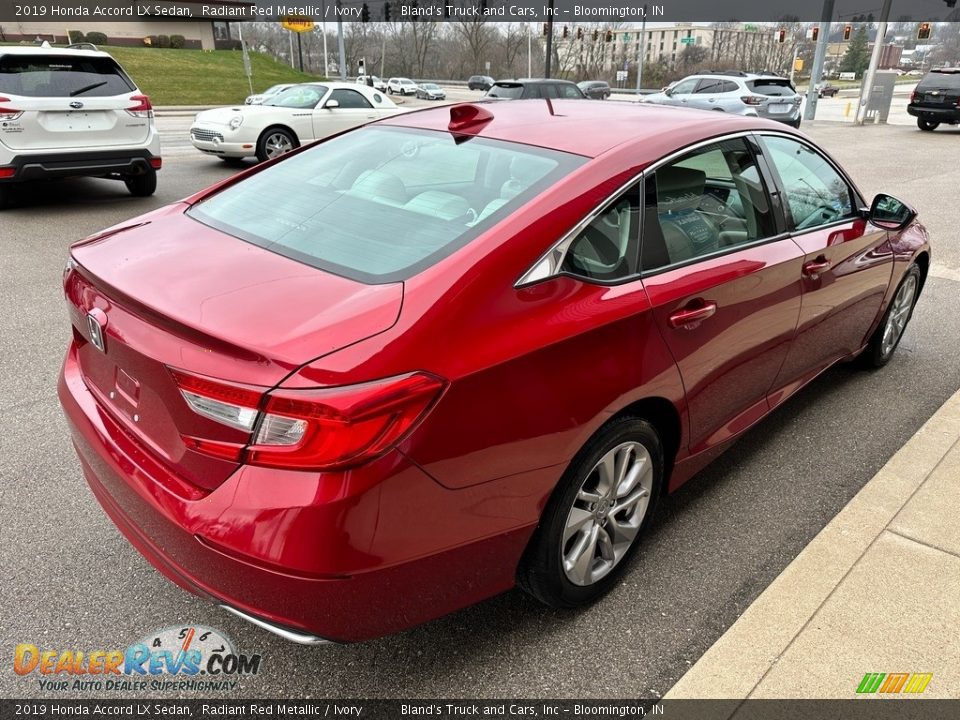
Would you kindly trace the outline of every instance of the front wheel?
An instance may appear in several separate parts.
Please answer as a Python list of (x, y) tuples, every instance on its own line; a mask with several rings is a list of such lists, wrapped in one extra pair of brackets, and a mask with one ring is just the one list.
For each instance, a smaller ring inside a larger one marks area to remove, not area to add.
[(920, 290), (921, 274), (919, 268), (912, 264), (903, 277), (881, 322), (871, 338), (866, 349), (861, 356), (861, 364), (868, 368), (881, 368), (889, 362), (898, 346), (907, 325), (911, 317)]
[(625, 417), (610, 422), (580, 451), (562, 478), (545, 510), (539, 527), (525, 554), (518, 572), (518, 583), (526, 591), (547, 605), (560, 608), (583, 605), (601, 596), (615, 584), (638, 545), (637, 540), (648, 523), (663, 481), (663, 453), (659, 436), (651, 424), (639, 418)]
[(298, 147), (298, 142), (291, 132), (281, 128), (270, 128), (261, 135), (258, 141), (256, 153), (258, 160), (263, 161), (275, 158), (287, 153)]
[(933, 131), (938, 127), (940, 123), (936, 121), (928, 120), (922, 117), (918, 117), (917, 123), (920, 130), (927, 131)]
[(145, 197), (153, 195), (157, 186), (157, 178), (156, 171), (151, 168), (141, 174), (128, 176), (124, 178), (124, 182), (131, 195), (138, 197)]

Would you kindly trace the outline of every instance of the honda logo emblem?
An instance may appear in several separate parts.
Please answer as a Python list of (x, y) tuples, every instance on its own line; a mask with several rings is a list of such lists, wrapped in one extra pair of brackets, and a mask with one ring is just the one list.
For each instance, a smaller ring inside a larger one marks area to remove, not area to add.
[(106, 319), (102, 311), (96, 309), (87, 314), (87, 323), (90, 341), (100, 352), (105, 352), (105, 347), (103, 333), (103, 329)]

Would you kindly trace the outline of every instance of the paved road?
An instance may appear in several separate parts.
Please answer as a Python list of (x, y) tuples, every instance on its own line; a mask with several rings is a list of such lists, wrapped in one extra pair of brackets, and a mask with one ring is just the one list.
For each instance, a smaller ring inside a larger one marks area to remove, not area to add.
[(35, 675), (21, 679), (10, 670), (13, 645), (27, 641), (49, 648), (90, 651), (125, 647), (155, 628), (197, 622), (225, 630), (243, 651), (263, 654), (263, 672), (226, 696), (295, 697), (645, 696), (663, 694), (900, 446), (960, 384), (960, 317), (954, 307), (960, 288), (960, 243), (953, 218), (960, 170), (954, 161), (960, 131), (928, 134), (902, 127), (857, 128), (828, 124), (811, 130), (873, 192), (886, 187), (916, 202), (936, 239), (936, 266), (896, 358), (883, 372), (865, 373), (842, 367), (826, 374), (665, 503), (638, 561), (620, 586), (597, 606), (578, 612), (547, 611), (517, 591), (397, 636), (360, 645), (304, 648), (274, 638), (177, 589), (154, 571), (120, 536), (84, 486), (55, 397), (56, 374), (69, 333), (59, 288), (60, 273), (70, 242), (107, 225), (174, 200), (232, 172), (216, 160), (192, 154), (169, 156), (156, 198), (134, 201), (118, 185), (98, 180), (71, 181), (33, 190), (24, 208), (3, 213), (0, 246), (0, 289), (5, 300), (0, 378), (0, 505), (3, 509), (0, 574), (0, 639), (5, 667), (0, 673), (0, 697), (43, 696)]

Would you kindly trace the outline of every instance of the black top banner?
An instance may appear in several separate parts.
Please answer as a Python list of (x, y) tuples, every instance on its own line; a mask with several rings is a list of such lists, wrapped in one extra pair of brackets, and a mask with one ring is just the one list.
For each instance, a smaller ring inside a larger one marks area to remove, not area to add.
[[(661, 0), (647, 3), (619, 0), (339, 0), (296, 0), (286, 3), (269, 0), (149, 0), (138, 2), (127, 0), (62, 0), (51, 2), (0, 0), (0, 23), (6, 23), (8, 32), (16, 32), (15, 23), (52, 22), (61, 27), (72, 22), (132, 22), (180, 20), (279, 21), (289, 17), (309, 18), (317, 22), (458, 22), (477, 21), (508, 23), (543, 22), (551, 18), (557, 23), (639, 23), (643, 21), (664, 23), (742, 21), (753, 22), (820, 21), (828, 11), (830, 20), (844, 22), (865, 17), (870, 21), (878, 19), (882, 0), (747, 0)], [(892, 0), (890, 21), (960, 21), (960, 6), (956, 0)]]

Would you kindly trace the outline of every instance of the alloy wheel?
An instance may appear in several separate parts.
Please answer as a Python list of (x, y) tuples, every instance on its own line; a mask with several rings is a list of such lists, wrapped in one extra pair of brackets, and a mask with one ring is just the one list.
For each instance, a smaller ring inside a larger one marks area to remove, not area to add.
[(615, 447), (602, 456), (583, 482), (566, 519), (561, 546), (561, 564), (568, 580), (578, 586), (592, 585), (607, 575), (620, 562), (636, 539), (650, 503), (654, 479), (654, 466), (649, 451), (640, 442), (625, 442)]
[(908, 321), (915, 300), (918, 283), (915, 275), (908, 275), (895, 296), (887, 318), (881, 342), (881, 354), (885, 357), (893, 351), (900, 339)]
[(264, 144), (267, 157), (271, 159), (289, 152), (293, 149), (293, 144), (288, 136), (283, 133), (277, 132), (269, 134)]

